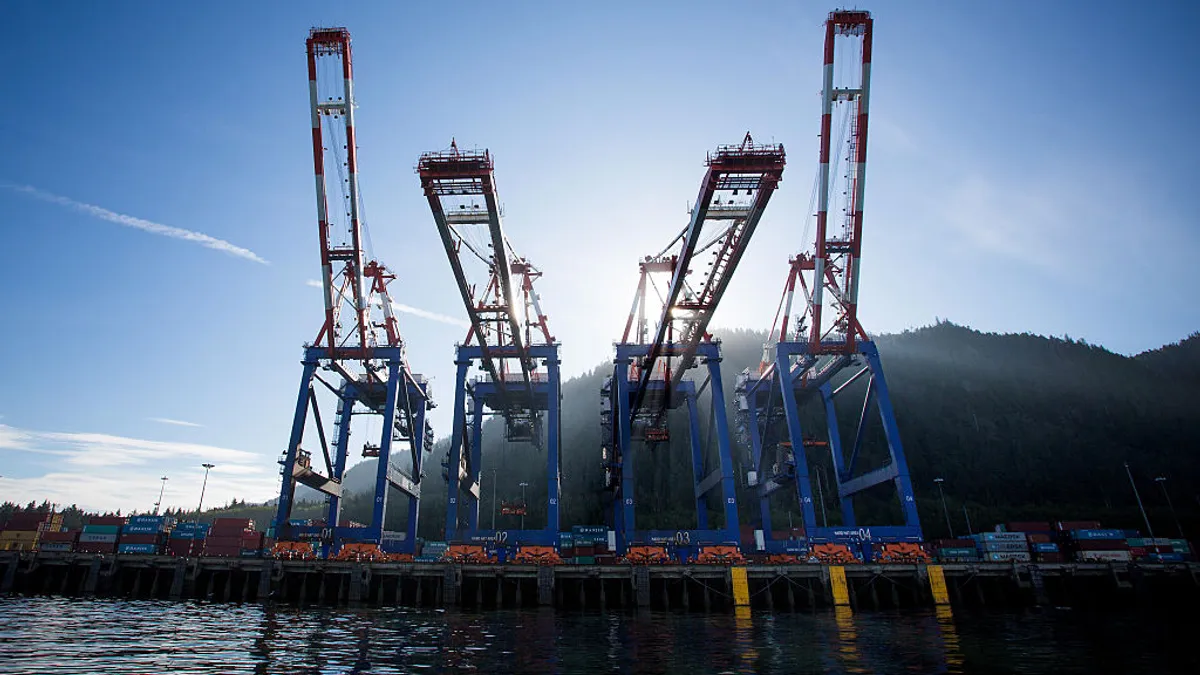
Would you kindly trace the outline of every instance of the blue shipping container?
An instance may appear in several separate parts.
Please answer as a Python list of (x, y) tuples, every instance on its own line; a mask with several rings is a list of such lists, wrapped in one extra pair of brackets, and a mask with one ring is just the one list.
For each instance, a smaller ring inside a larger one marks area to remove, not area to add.
[(1122, 540), (1126, 539), (1125, 531), (1117, 529), (1094, 529), (1092, 530), (1076, 530), (1072, 531), (1072, 537), (1077, 540), (1081, 539), (1088, 540)]
[(1032, 546), (1034, 551), (1039, 553), (1054, 552), (1058, 552), (1059, 548), (1057, 544), (1051, 543), (1033, 543)]
[(160, 525), (166, 522), (167, 518), (166, 516), (141, 515), (139, 516), (131, 516), (128, 520), (128, 525)]
[(1173, 552), (1171, 553), (1162, 553), (1154, 554), (1149, 557), (1153, 560), (1157, 560), (1163, 562), (1184, 562), (1185, 558), (1185, 554), (1178, 552)]
[(577, 525), (572, 527), (572, 532), (577, 535), (581, 534), (588, 535), (602, 535), (607, 536), (607, 526), (589, 526)]
[(141, 525), (127, 525), (122, 528), (121, 532), (124, 534), (158, 534), (162, 529), (156, 525), (149, 526)]
[(119, 544), (117, 552), (121, 554), (154, 554), (158, 552), (158, 546), (155, 544)]
[(985, 532), (980, 535), (983, 541), (994, 542), (1024, 542), (1026, 538), (1025, 534), (1021, 532)]

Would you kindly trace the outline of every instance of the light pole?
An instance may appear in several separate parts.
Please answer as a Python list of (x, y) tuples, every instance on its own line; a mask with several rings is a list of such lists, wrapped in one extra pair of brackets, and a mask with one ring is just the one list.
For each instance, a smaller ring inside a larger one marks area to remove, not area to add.
[(968, 530), (968, 536), (973, 535), (973, 530), (965, 502), (962, 507)]
[(196, 520), (198, 524), (202, 509), (203, 499), (205, 494), (208, 472), (216, 465), (209, 463), (203, 463), (201, 466), (205, 468), (205, 476), (202, 485), (202, 489), (200, 497), (200, 501), (197, 509)]
[(522, 493), (522, 511), (520, 521), (520, 529), (524, 531), (525, 517), (525, 511), (527, 510), (526, 497), (526, 488), (529, 484), (526, 482), (519, 483)]
[(161, 479), (162, 483), (160, 489), (160, 494), (158, 500), (154, 505), (154, 511), (153, 515), (158, 515), (163, 496), (165, 489), (165, 484), (168, 479), (168, 476), (162, 476)]
[(950, 538), (953, 539), (954, 535), (943, 488), (944, 478), (938, 477), (933, 480), (937, 484), (943, 508), (945, 518)]
[(1152, 527), (1149, 520), (1132, 475), (1128, 462), (1124, 462), (1124, 466), (1125, 468), (1138, 505), (1146, 525), (1149, 536), (1151, 539), (1155, 538)]
[(1185, 539), (1181, 525), (1166, 487), (1167, 478), (1164, 476), (1159, 476), (1154, 479), (1160, 486), (1167, 502), (1177, 529), (1178, 535), (1180, 539)]

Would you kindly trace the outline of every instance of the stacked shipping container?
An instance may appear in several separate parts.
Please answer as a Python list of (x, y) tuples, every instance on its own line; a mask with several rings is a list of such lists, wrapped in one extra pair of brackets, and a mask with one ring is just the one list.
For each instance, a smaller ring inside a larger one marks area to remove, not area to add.
[(62, 514), (49, 513), (29, 513), (24, 512), (12, 514), (0, 530), (0, 550), (30, 551), (36, 548), (42, 533), (47, 531), (56, 532), (62, 529)]

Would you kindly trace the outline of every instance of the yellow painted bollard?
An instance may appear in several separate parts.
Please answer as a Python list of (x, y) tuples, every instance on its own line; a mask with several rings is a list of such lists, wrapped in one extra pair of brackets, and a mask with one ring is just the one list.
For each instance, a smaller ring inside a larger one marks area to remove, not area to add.
[(950, 603), (947, 587), (942, 566), (938, 565), (928, 565), (927, 569), (930, 587), (935, 605), (949, 605)]
[(835, 606), (849, 606), (850, 602), (844, 566), (829, 566), (830, 584)]
[(731, 567), (730, 571), (732, 582), (735, 607), (748, 607), (750, 603), (747, 572), (746, 567)]

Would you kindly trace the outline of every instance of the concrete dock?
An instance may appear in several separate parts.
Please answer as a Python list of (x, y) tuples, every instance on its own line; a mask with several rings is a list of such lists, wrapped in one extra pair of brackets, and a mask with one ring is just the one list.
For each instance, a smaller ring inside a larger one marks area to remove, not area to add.
[(300, 605), (454, 607), (478, 609), (548, 606), (565, 609), (611, 609), (644, 608), (685, 611), (731, 611), (738, 605), (781, 611), (811, 611), (842, 605), (858, 610), (943, 606), (1046, 606), (1087, 608), (1133, 606), (1196, 606), (1200, 601), (1200, 564), (1067, 563), (1063, 564), (828, 565), (802, 564), (780, 566), (660, 565), (558, 566), (427, 563), (300, 561), (245, 558), (182, 558), (167, 556), (0, 552), (0, 594), (85, 596), (238, 602), (273, 602)]

